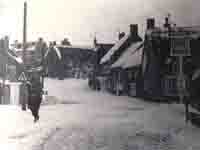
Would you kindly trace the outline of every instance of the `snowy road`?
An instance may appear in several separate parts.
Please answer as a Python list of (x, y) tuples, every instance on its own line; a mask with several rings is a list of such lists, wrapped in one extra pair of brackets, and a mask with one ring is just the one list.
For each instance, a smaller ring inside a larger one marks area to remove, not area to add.
[(34, 125), (30, 112), (22, 112), (19, 107), (13, 106), (0, 106), (1, 128), (1, 137), (0, 149), (27, 150), (96, 150), (94, 149), (103, 150), (200, 150), (200, 129), (184, 123), (184, 112), (181, 106), (173, 104), (164, 104), (150, 103), (140, 100), (123, 96), (117, 97), (104, 93), (91, 91), (87, 86), (87, 81), (71, 79), (69, 80), (59, 80), (45, 79), (45, 86), (48, 91), (49, 98), (47, 101), (51, 100), (50, 104), (44, 105), (41, 108), (40, 114), (41, 118), (39, 122)]

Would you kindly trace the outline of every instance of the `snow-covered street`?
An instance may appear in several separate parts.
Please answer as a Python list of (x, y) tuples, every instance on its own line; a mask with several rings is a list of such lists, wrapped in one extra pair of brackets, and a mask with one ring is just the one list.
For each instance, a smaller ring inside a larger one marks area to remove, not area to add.
[(182, 106), (177, 104), (162, 104), (149, 102), (138, 99), (122, 96), (117, 97), (107, 93), (91, 91), (87, 85), (87, 80), (68, 79), (64, 80), (45, 79), (45, 87), (48, 91), (48, 95), (40, 110), (40, 121), (35, 124), (31, 115), (30, 111), (23, 112), (19, 106), (0, 106), (1, 127), (0, 146), (1, 149), (16, 150), (93, 150), (97, 149), (106, 150), (200, 150), (200, 145), (199, 141), (200, 137), (200, 129), (188, 124), (187, 126), (184, 121), (184, 110)]

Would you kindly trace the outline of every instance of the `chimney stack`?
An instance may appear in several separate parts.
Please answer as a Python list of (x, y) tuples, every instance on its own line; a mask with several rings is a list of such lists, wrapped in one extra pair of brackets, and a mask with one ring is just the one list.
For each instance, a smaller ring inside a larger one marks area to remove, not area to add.
[(169, 22), (169, 17), (165, 17), (165, 22), (163, 26), (166, 28), (170, 28), (171, 26)]
[(155, 19), (153, 18), (148, 18), (147, 21), (147, 30), (150, 29), (154, 29), (155, 27)]
[(138, 25), (136, 24), (131, 24), (130, 27), (130, 32), (131, 36), (135, 37), (138, 36)]
[(96, 48), (98, 44), (96, 43), (98, 43), (97, 40), (96, 35), (93, 40), (93, 44), (94, 48)]

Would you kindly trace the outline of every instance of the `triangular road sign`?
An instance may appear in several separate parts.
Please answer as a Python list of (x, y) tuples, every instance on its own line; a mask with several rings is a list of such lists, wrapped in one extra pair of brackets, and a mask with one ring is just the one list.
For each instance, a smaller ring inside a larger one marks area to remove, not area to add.
[(27, 81), (27, 78), (24, 72), (22, 72), (19, 77), (18, 80), (19, 81)]

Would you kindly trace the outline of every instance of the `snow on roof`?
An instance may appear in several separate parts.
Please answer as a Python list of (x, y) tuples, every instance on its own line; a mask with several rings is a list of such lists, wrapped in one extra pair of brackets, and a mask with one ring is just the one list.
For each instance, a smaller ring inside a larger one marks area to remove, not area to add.
[(54, 47), (57, 55), (60, 60), (62, 59), (61, 53), (59, 49), (56, 47)]
[(23, 62), (22, 58), (19, 57), (14, 55), (10, 52), (8, 52), (8, 55), (17, 62), (17, 63), (22, 64)]
[(46, 58), (50, 50), (49, 47), (44, 56), (44, 58)]
[(95, 47), (94, 49), (95, 53), (99, 48), (100, 47)]
[(19, 57), (17, 57), (15, 58), (18, 63), (22, 64), (23, 62), (23, 60)]
[(105, 53), (107, 54), (101, 59), (100, 64), (102, 64), (108, 61), (111, 57), (121, 46), (130, 36), (130, 34), (126, 34), (123, 38), (116, 43), (108, 52), (109, 53)]
[(142, 60), (142, 51), (143, 47), (139, 47), (141, 48), (139, 49), (133, 54), (128, 57), (126, 62), (123, 67), (124, 68), (128, 68), (140, 65)]
[(142, 51), (141, 50), (143, 42), (139, 42), (135, 43), (132, 43), (131, 46), (126, 49), (126, 50), (121, 56), (111, 67), (112, 68), (120, 67), (125, 68), (127, 68), (139, 65), (141, 62)]
[(85, 49), (89, 49), (93, 50), (94, 48), (90, 46), (82, 45), (70, 45), (72, 46), (68, 45), (56, 45), (56, 47), (65, 48), (72, 48)]
[[(55, 45), (53, 49), (55, 50), (56, 54), (61, 61), (62, 57), (62, 56), (60, 51)], [(48, 49), (45, 54), (44, 57), (46, 58), (49, 53), (51, 50), (52, 49)]]

